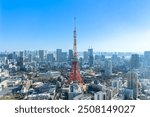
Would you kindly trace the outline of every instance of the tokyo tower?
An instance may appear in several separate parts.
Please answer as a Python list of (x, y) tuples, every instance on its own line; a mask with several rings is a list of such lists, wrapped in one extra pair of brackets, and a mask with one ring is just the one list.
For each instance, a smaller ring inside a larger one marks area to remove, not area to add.
[(74, 38), (73, 53), (72, 68), (70, 73), (69, 76), (69, 82), (74, 82), (81, 83), (82, 85), (83, 82), (79, 72), (78, 65), (77, 50), (76, 34), (76, 18), (74, 18)]

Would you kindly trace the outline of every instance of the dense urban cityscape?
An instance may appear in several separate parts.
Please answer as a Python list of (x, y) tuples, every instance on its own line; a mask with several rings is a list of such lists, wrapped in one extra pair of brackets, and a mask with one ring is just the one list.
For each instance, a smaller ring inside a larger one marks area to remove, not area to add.
[[(146, 0), (144, 1), (126, 1), (108, 0), (104, 1), (92, 0), (75, 0), (63, 1), (49, 0), (45, 1), (39, 0), (27, 0), (22, 1), (18, 0), (4, 0), (1, 2), (0, 25), (0, 99), (3, 100), (150, 100), (150, 50), (149, 46), (150, 32), (150, 14), (149, 10), (150, 2)], [(76, 29), (76, 17), (72, 20), (75, 15), (80, 20), (78, 20)], [(76, 36), (76, 30), (80, 33)]]
[(78, 52), (78, 65), (81, 77), (83, 80), (82, 86), (72, 83), (68, 83), (69, 75), (72, 67), (73, 51), (71, 48), (68, 52), (63, 52), (62, 49), (57, 49), (56, 51), (52, 52), (44, 50), (31, 51), (9, 52), (0, 52), (0, 99), (13, 99), (36, 100), (73, 100), (150, 100), (150, 51), (146, 51), (142, 54), (126, 52), (94, 52), (91, 47), (88, 51)]
[(74, 19), (73, 44), (73, 49), (71, 49), (67, 52), (62, 51), (62, 49), (56, 49), (56, 51), (41, 50), (29, 51), (31, 50), (20, 51), (16, 51), (12, 52), (8, 51), (0, 52), (0, 99), (7, 99), (30, 100), (149, 100), (150, 98), (150, 51), (145, 51), (144, 54), (140, 53), (122, 52), (94, 52), (92, 47), (86, 51), (82, 52), (77, 52), (77, 47), (76, 24), (76, 16)]

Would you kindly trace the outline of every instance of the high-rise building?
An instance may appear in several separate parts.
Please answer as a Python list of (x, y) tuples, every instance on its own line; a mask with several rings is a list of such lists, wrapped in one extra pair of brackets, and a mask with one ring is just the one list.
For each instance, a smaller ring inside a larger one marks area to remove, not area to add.
[(56, 58), (57, 62), (62, 62), (62, 49), (57, 49), (56, 52)]
[(105, 62), (104, 69), (105, 73), (104, 71), (105, 75), (106, 76), (111, 76), (112, 74), (112, 61), (110, 60), (106, 60)]
[(8, 53), (7, 59), (10, 59), (8, 60), (13, 59), (13, 54), (11, 52), (9, 55)]
[(47, 61), (49, 62), (53, 62), (54, 60), (54, 58), (53, 54), (47, 54)]
[(28, 56), (28, 62), (32, 62), (32, 55), (30, 53)]
[(146, 67), (143, 72), (142, 77), (145, 79), (150, 79), (150, 67)]
[(24, 57), (23, 51), (22, 50), (19, 54), (20, 57)]
[(133, 54), (131, 55), (130, 64), (130, 68), (133, 69), (138, 69), (140, 65), (140, 61), (139, 56), (138, 54)]
[(44, 61), (44, 50), (39, 50), (39, 57), (40, 61)]
[(84, 50), (83, 55), (84, 62), (88, 62), (88, 53), (89, 52), (85, 51)]
[(150, 51), (145, 51), (144, 54), (144, 66), (146, 67), (150, 66)]
[(17, 57), (16, 52), (13, 52), (13, 59), (17, 59)]
[(113, 54), (111, 58), (113, 67), (116, 67), (119, 62), (119, 58), (118, 60), (119, 57), (115, 54)]
[(67, 60), (67, 52), (62, 52), (62, 62), (66, 62)]
[(22, 50), (19, 54), (18, 61), (17, 59), (17, 64), (20, 68), (20, 70), (23, 70), (24, 58)]
[(127, 87), (128, 89), (132, 89), (133, 91), (133, 98), (136, 99), (138, 95), (138, 74), (136, 72), (132, 71), (131, 71), (127, 73), (127, 82), (128, 80)]
[(79, 68), (82, 69), (83, 59), (81, 56), (79, 59)]
[(90, 68), (93, 64), (94, 59), (93, 54), (93, 49), (91, 48), (92, 49), (88, 49), (88, 61)]
[(68, 61), (72, 61), (73, 57), (73, 50), (71, 49), (69, 49)]

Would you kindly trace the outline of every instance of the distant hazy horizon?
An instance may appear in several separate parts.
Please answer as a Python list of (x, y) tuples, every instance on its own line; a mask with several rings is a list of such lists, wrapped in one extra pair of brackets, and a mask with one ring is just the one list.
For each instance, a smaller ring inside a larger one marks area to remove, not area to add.
[(94, 51), (103, 52), (142, 52), (150, 50), (150, 1), (148, 0), (56, 0), (1, 0), (0, 3), (0, 51), (10, 51), (33, 50), (47, 50), (54, 51), (58, 48), (63, 49), (61, 50), (66, 51), (73, 48), (73, 32), (74, 26), (73, 20), (75, 15), (77, 18), (77, 47), (79, 52), (84, 51), (92, 47)]
[[(106, 54), (118, 54), (116, 55), (120, 54), (124, 54), (122, 53), (127, 54), (135, 54), (144, 55), (144, 52), (119, 52), (115, 51), (117, 52), (113, 51), (94, 51), (93, 49), (93, 54), (95, 55), (99, 55), (103, 54), (101, 55)], [(15, 50), (9, 51), (10, 50), (6, 50), (4, 51), (0, 51), (0, 53), (11, 53), (16, 52), (16, 53), (28, 51), (26, 52), (33, 52), (40, 51), (38, 50), (19, 50), (13, 51)], [(56, 53), (56, 50), (51, 51), (53, 50), (49, 50), (39, 49), (42, 50), (43, 50), (47, 53)], [(88, 50), (83, 50), (85, 51), (79, 51), (77, 52), (79, 55), (85, 53), (83, 52), (88, 52)], [(64, 50), (62, 49), (62, 52), (67, 52), (68, 54), (69, 50)], [(60, 49), (61, 49), (61, 48), (57, 48)]]

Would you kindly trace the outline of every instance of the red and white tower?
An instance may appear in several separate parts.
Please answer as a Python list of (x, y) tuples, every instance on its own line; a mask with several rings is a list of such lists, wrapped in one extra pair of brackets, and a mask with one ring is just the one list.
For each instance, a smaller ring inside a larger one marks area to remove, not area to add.
[(70, 73), (69, 76), (69, 82), (73, 82), (71, 81), (76, 82), (83, 83), (82, 79), (79, 72), (78, 65), (77, 50), (76, 35), (76, 18), (74, 18), (74, 38), (73, 53), (72, 68)]

